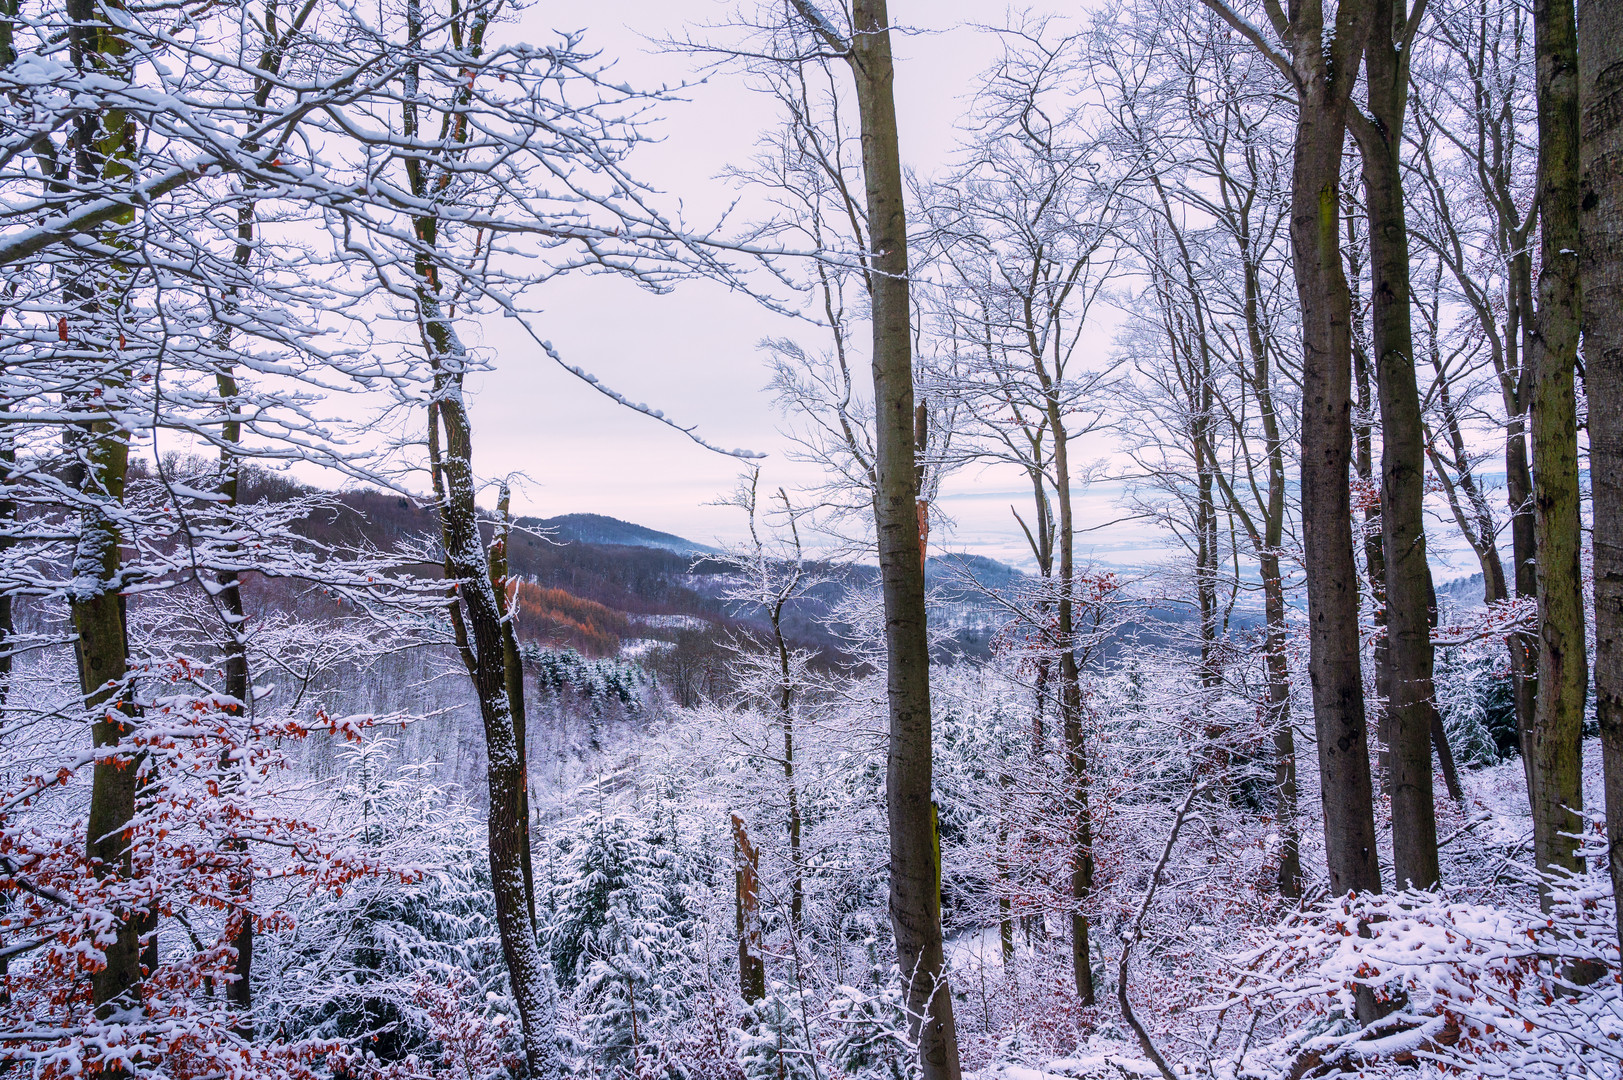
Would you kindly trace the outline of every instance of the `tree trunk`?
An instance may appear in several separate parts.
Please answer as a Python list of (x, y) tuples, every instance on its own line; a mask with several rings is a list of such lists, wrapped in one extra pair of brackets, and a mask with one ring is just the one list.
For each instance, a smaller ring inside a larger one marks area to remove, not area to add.
[(439, 316), (437, 298), (422, 295), (423, 323), (436, 369), (434, 396), (445, 443), (439, 466), (445, 493), (440, 509), (442, 540), (455, 580), (468, 638), (465, 652), (484, 727), (487, 752), (489, 858), (498, 926), (514, 998), (520, 1014), (529, 1075), (537, 1078), (554, 1076), (559, 1071), (552, 1000), (530, 910), (524, 863), (528, 829), (524, 814), (525, 779), (504, 660), (504, 625), (490, 580), (487, 560), (480, 541), (471, 458), (471, 431), (462, 402), (460, 368), (464, 355), (449, 324)]
[(938, 829), (932, 795), (933, 782), (928, 641), (915, 464), (909, 267), (903, 181), (895, 110), (889, 20), (884, 0), (856, 0), (852, 9), (854, 34), (849, 46), (858, 103), (870, 241), (868, 277), (873, 335), (872, 359), (876, 415), (876, 528), (886, 620), (890, 725), (886, 795), (890, 843), (890, 911), (901, 973), (908, 980), (907, 1003), (918, 1040), (924, 1080), (958, 1080), (961, 1072), (951, 996), (946, 982), (940, 912), (941, 873)]
[(1399, 887), (1433, 888), (1439, 881), (1432, 760), (1433, 652), (1430, 633), (1433, 592), (1424, 531), (1425, 443), (1413, 348), (1409, 246), (1402, 185), (1402, 132), (1409, 83), (1406, 14), (1391, 0), (1374, 0), (1365, 60), (1370, 116), (1350, 110), (1350, 126), (1360, 147), (1370, 228), (1373, 346), (1382, 431), (1381, 534), (1385, 574), (1388, 674), (1383, 731), (1388, 750), (1395, 876)]
[[(1352, 334), (1352, 354), (1357, 403), (1353, 428), (1353, 466), (1362, 490), (1363, 512), (1363, 549), (1366, 578), (1375, 630), (1372, 646), (1373, 678), (1377, 700), (1375, 706), (1378, 772), (1383, 791), (1389, 793), (1390, 776), (1389, 743), (1386, 721), (1386, 706), (1390, 698), (1391, 667), (1388, 631), (1385, 558), (1381, 530), (1381, 507), (1380, 488), (1374, 474), (1373, 433), (1376, 399), (1372, 391), (1373, 369), (1361, 332), (1355, 329)], [(1357, 313), (1360, 267), (1355, 250), (1348, 255), (1352, 275), (1349, 286), (1352, 297), (1351, 309)], [(1349, 216), (1348, 228), (1350, 245), (1356, 241), (1355, 225)]]
[[(1255, 549), (1264, 594), (1267, 689), (1267, 724), (1274, 740), (1275, 758), (1274, 790), (1276, 819), (1280, 840), (1280, 858), (1277, 883), (1282, 898), (1299, 899), (1302, 889), (1297, 801), (1298, 787), (1295, 740), (1290, 709), (1291, 686), (1287, 650), (1288, 635), (1287, 610), (1280, 559), (1287, 511), (1284, 445), (1273, 394), (1271, 353), (1263, 332), (1260, 277), (1248, 220), (1242, 216), (1241, 252), (1244, 262), (1244, 309), (1251, 363), (1250, 380), (1264, 434), (1268, 483), (1260, 536), (1249, 514), (1242, 513)], [(1239, 506), (1220, 470), (1213, 470), (1232, 507)]]
[[(1293, 262), (1303, 326), (1301, 507), (1310, 630), (1310, 671), (1321, 777), (1329, 886), (1335, 895), (1381, 889), (1377, 853), (1360, 658), (1357, 569), (1353, 555), (1349, 477), (1351, 450), (1351, 299), (1340, 246), (1341, 169), (1349, 96), (1356, 79), (1371, 12), (1362, 0), (1342, 0), (1337, 9), (1333, 35), (1325, 34), (1323, 4), (1307, 0), (1293, 7), (1293, 21), (1276, 27), (1290, 50), (1289, 66), (1297, 88), (1298, 112), (1293, 149), (1291, 227)], [(1373, 1019), (1373, 995), (1360, 995), (1360, 1018)], [(1207, 0), (1244, 32), (1250, 27), (1213, 0)]]
[[(128, 435), (105, 419), (86, 424), (80, 492), (86, 504), (81, 514), (75, 565), (77, 573), (71, 604), (80, 687), (92, 719), (92, 740), (98, 754), (93, 771), (87, 830), (87, 855), (96, 878), (114, 874), (127, 878), (133, 873), (130, 843), (124, 831), (135, 814), (140, 756), (119, 749), (121, 740), (131, 732), (136, 713), (127, 684), (128, 668), (124, 598), (119, 594), (120, 534), (110, 510), (122, 501), (128, 464)], [(140, 1007), (142, 915), (120, 910), (114, 941), (105, 947), (105, 966), (92, 975), (92, 999), (99, 1019)]]
[[(1584, 0), (1578, 25), (1579, 88), (1581, 107), (1581, 207), (1580, 220), (1581, 284), (1584, 301), (1584, 344), (1589, 411), (1590, 466), (1593, 491), (1597, 709), (1601, 730), (1610, 873), (1615, 896), (1623, 897), (1623, 5)], [(1617, 906), (1619, 940), (1623, 943), (1623, 903)]]
[(489, 572), (502, 626), (502, 652), (506, 689), (514, 719), (514, 732), (522, 779), (520, 815), (523, 831), (521, 862), (525, 888), (526, 903), (532, 922), (536, 924), (537, 912), (531, 840), (526, 741), (527, 717), (524, 692), (523, 663), (508, 602), (509, 561), (508, 550), (512, 523), (509, 485), (504, 481), (499, 490), (497, 513), (497, 528), (488, 556)]
[(782, 630), (783, 601), (779, 602), (769, 610), (779, 665), (779, 680), (777, 707), (783, 742), (783, 766), (788, 814), (787, 827), (790, 861), (791, 885), (791, 924), (797, 935), (800, 930), (804, 907), (804, 875), (802, 853), (802, 824), (799, 795), (795, 769), (796, 763), (794, 696), (789, 648)]
[[(80, 396), (75, 404), (86, 417), (70, 437), (77, 454), (72, 476), (80, 495), (79, 531), (73, 566), (75, 578), (70, 600), (78, 675), (96, 752), (88, 812), (86, 854), (97, 879), (113, 874), (128, 878), (133, 871), (129, 837), (124, 832), (135, 815), (140, 756), (120, 747), (122, 739), (132, 731), (137, 713), (128, 685), (128, 643), (124, 598), (120, 592), (121, 551), (116, 509), (124, 498), (130, 439), (100, 404), (125, 374), (115, 371), (100, 377), (101, 386)], [(114, 940), (104, 947), (105, 965), (90, 977), (95, 1015), (104, 1020), (141, 1007), (141, 930), (148, 917), (142, 911), (116, 910)], [(121, 110), (89, 111), (76, 119), (72, 141), (76, 177), (89, 190), (107, 180), (130, 176), (128, 156), (136, 136), (133, 120)], [(68, 0), (70, 58), (79, 72), (127, 79), (126, 42), (91, 0)], [(117, 265), (83, 269), (64, 286), (70, 326), (85, 331), (74, 335), (68, 348), (86, 357), (99, 347), (90, 342), (105, 332), (104, 294), (113, 294)], [(116, 229), (133, 221), (133, 209), (118, 214), (106, 239), (115, 248), (124, 244)], [(108, 1075), (126, 1075), (115, 1066)]]
[(765, 995), (766, 987), (759, 912), (759, 852), (748, 839), (743, 820), (737, 815), (731, 815), (734, 844), (735, 892), (735, 914), (738, 942), (738, 957), (741, 998), (747, 1003), (759, 1002)]
[[(1529, 457), (1528, 410), (1533, 388), (1531, 363), (1533, 307), (1530, 254), (1522, 249), (1510, 260), (1507, 293), (1506, 354), (1521, 358), (1506, 367), (1515, 373), (1515, 387), (1506, 387), (1506, 484), (1512, 542), (1513, 571), (1510, 582), (1515, 596), (1535, 601), (1538, 594), (1536, 557), (1537, 545), (1532, 476)], [(1523, 762), (1531, 790), (1531, 740), (1537, 695), (1539, 637), (1536, 630), (1515, 632), (1506, 639), (1511, 663), (1517, 729), (1522, 748)]]
[(1381, 890), (1361, 674), (1357, 571), (1353, 556), (1349, 493), (1351, 376), (1350, 299), (1339, 246), (1340, 173), (1347, 106), (1369, 13), (1359, 0), (1343, 0), (1337, 15), (1336, 45), (1329, 51), (1320, 40), (1296, 42), (1297, 66), (1313, 73), (1300, 89), (1292, 184), (1292, 249), (1303, 323), (1303, 448), (1301, 492), (1310, 630), (1310, 666), (1322, 786), (1329, 881), (1332, 895)]
[(1280, 839), (1278, 886), (1282, 897), (1295, 900), (1301, 896), (1302, 885), (1297, 818), (1297, 787), (1296, 750), (1290, 712), (1290, 681), (1287, 653), (1286, 606), (1278, 554), (1271, 552), (1259, 559), (1264, 590), (1266, 631), (1266, 664), (1268, 676), (1267, 718), (1275, 746), (1275, 810)]
[[(1081, 1004), (1089, 1008), (1096, 1003), (1091, 970), (1089, 924), (1084, 908), (1091, 894), (1094, 872), (1085, 733), (1082, 726), (1083, 704), (1076, 650), (1074, 590), (1074, 521), (1068, 465), (1068, 443), (1060, 402), (1051, 390), (1047, 406), (1054, 443), (1053, 462), (1058, 509), (1059, 589), (1057, 607), (1060, 689), (1060, 716), (1065, 749), (1065, 784), (1066, 814), (1071, 830), (1071, 909), (1070, 918), (1073, 982)], [(1209, 655), (1203, 644), (1203, 655)]]
[(1581, 870), (1576, 842), (1568, 835), (1581, 827), (1581, 730), (1587, 683), (1587, 664), (1580, 564), (1581, 549), (1579, 471), (1576, 422), (1575, 375), (1581, 311), (1578, 271), (1578, 169), (1576, 28), (1571, 0), (1536, 0), (1533, 7), (1538, 90), (1541, 251), (1542, 263), (1538, 280), (1539, 305), (1532, 338), (1533, 387), (1531, 413), (1539, 624), (1538, 683), (1529, 754), (1535, 861), (1539, 870)]

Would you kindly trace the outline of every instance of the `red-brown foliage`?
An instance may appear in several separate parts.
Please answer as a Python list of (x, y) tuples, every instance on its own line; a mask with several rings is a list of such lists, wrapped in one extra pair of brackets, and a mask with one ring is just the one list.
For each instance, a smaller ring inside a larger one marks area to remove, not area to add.
[(530, 582), (520, 582), (511, 587), (511, 603), (516, 629), (520, 639), (550, 646), (569, 646), (586, 655), (597, 657), (614, 655), (618, 652), (622, 638), (630, 636), (631, 626), (625, 614), (597, 602), (576, 596), (563, 589), (543, 587)]

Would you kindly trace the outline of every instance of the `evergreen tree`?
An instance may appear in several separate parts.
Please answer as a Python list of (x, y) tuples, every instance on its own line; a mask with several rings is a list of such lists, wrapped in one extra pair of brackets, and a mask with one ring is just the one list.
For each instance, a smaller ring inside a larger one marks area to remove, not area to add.
[(820, 1080), (814, 1061), (815, 1053), (810, 1041), (807, 1021), (808, 995), (805, 991), (790, 990), (779, 983), (772, 983), (765, 997), (751, 1005), (745, 1015), (743, 1027), (738, 1031), (740, 1065), (746, 1080)]
[(672, 1027), (682, 1019), (685, 1009), (684, 981), (694, 960), (693, 934), (696, 922), (691, 872), (678, 844), (676, 821), (656, 815), (654, 827), (645, 830), (624, 814), (600, 814), (570, 851), (568, 877), (559, 892), (550, 943), (555, 967), (573, 993), (580, 1019), (581, 1041), (595, 1075), (627, 1076), (680, 1075), (680, 1070), (665, 1050)]
[(898, 978), (881, 978), (873, 938), (867, 942), (870, 967), (869, 988), (865, 990), (844, 986), (837, 988), (828, 1008), (830, 1024), (834, 1034), (825, 1048), (829, 1061), (853, 1080), (910, 1080), (917, 1075), (916, 1048), (909, 1038), (904, 996)]

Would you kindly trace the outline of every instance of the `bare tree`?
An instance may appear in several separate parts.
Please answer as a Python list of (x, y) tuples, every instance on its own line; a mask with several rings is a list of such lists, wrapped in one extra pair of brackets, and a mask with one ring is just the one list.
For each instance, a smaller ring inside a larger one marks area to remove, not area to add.
[(1102, 391), (1114, 377), (1113, 364), (1089, 366), (1083, 337), (1091, 309), (1114, 272), (1112, 234), (1119, 198), (1115, 183), (1099, 173), (1106, 159), (1080, 122), (1074, 84), (1080, 59), (1080, 35), (1052, 35), (1041, 22), (1003, 31), (1004, 56), (985, 76), (976, 106), (975, 136), (960, 167), (923, 193), (927, 242), (933, 254), (940, 320), (951, 343), (953, 394), (976, 421), (981, 445), (968, 455), (1015, 464), (1033, 486), (1034, 506), (1030, 524), (1014, 511), (1053, 599), (1054, 626), (1037, 625), (1038, 726), (1050, 665), (1058, 667), (1058, 711), (1063, 742), (1066, 812), (1071, 821), (1071, 923), (1072, 973), (1077, 995), (1086, 1006), (1095, 1002), (1086, 907), (1093, 886), (1094, 860), (1078, 638), (1075, 488), (1085, 477), (1074, 459), (1076, 440), (1102, 424)]
[[(1484, 566), (1486, 603), (1499, 604), (1514, 596), (1533, 604), (1536, 595), (1535, 544), (1527, 421), (1532, 372), (1528, 361), (1534, 311), (1532, 284), (1536, 152), (1528, 16), (1524, 5), (1494, 1), (1469, 7), (1438, 9), (1428, 22), (1414, 62), (1423, 70), (1413, 95), (1412, 151), (1406, 163), (1419, 185), (1411, 188), (1411, 234), (1447, 267), (1455, 288), (1452, 294), (1471, 315), (1472, 331), (1486, 343), (1500, 399), (1512, 558), (1511, 573), (1494, 572), (1497, 550)], [(1531, 728), (1537, 679), (1536, 644), (1532, 632), (1517, 629), (1505, 637), (1514, 683), (1517, 724), (1524, 743)]]
[[(1209, 681), (1217, 666), (1210, 656), (1217, 627), (1216, 507), (1237, 523), (1260, 580), (1256, 586), (1242, 584), (1239, 549), (1233, 552), (1232, 590), (1260, 586), (1263, 600), (1267, 725), (1274, 739), (1274, 799), (1280, 834), (1279, 886), (1282, 896), (1300, 896), (1294, 735), (1290, 712), (1286, 573), (1292, 530), (1287, 465), (1296, 426), (1295, 358), (1288, 344), (1295, 300), (1289, 299), (1287, 136), (1276, 71), (1252, 49), (1231, 41), (1214, 15), (1192, 15), (1153, 3), (1101, 26), (1096, 49), (1112, 66), (1116, 113), (1130, 152), (1141, 162), (1142, 218), (1137, 245), (1151, 280), (1138, 319), (1147, 325), (1132, 339), (1141, 362), (1148, 401), (1134, 411), (1145, 447), (1160, 441), (1160, 429), (1176, 425), (1181, 452), (1175, 464), (1135, 451), (1142, 475), (1189, 503), (1179, 519), (1205, 523), (1203, 528), (1176, 527), (1202, 570), (1202, 669)], [(1189, 475), (1210, 478), (1215, 494), (1210, 506), (1202, 487), (1186, 482)]]
[(1588, 675), (1583, 604), (1576, 387), (1581, 306), (1578, 258), (1579, 236), (1578, 86), (1576, 26), (1573, 6), (1563, 0), (1536, 0), (1533, 6), (1539, 128), (1539, 174), (1540, 264), (1529, 360), (1534, 375), (1530, 403), (1539, 626), (1538, 686), (1532, 727), (1528, 737), (1535, 862), (1539, 869), (1580, 870), (1582, 865), (1574, 835), (1582, 808), (1582, 727)]
[(946, 982), (940, 915), (940, 853), (931, 787), (932, 772), (928, 642), (916, 444), (909, 256), (904, 187), (896, 121), (889, 18), (884, 0), (854, 0), (848, 27), (838, 27), (809, 0), (792, 0), (809, 40), (846, 61), (854, 82), (860, 125), (868, 235), (867, 288), (871, 313), (875, 410), (875, 519), (886, 620), (890, 730), (886, 792), (891, 848), (891, 919), (926, 1080), (957, 1080), (960, 1069), (951, 995)]
[[(1623, 78), (1623, 13), (1616, 4), (1585, 2), (1578, 16), (1578, 68), (1581, 111), (1581, 284), (1585, 304), (1584, 327), (1594, 525), (1597, 708), (1601, 726), (1610, 869), (1615, 895), (1623, 895)], [(1623, 943), (1623, 908), (1618, 909), (1619, 940)]]
[[(1324, 804), (1327, 859), (1331, 889), (1336, 893), (1380, 891), (1360, 659), (1356, 568), (1353, 557), (1348, 477), (1351, 445), (1351, 307), (1340, 246), (1341, 170), (1347, 113), (1372, 13), (1367, 3), (1345, 0), (1337, 6), (1332, 30), (1327, 33), (1324, 4), (1313, 0), (1294, 6), (1289, 18), (1275, 5), (1268, 5), (1269, 22), (1283, 52), (1250, 21), (1221, 0), (1204, 1), (1271, 60), (1296, 90), (1297, 102), (1291, 209), (1293, 262), (1303, 323), (1302, 514), (1310, 627), (1310, 663)], [(1360, 1015), (1373, 1014), (1373, 997), (1360, 997)]]
[(1426, 9), (1426, 0), (1409, 9), (1406, 0), (1373, 0), (1364, 57), (1367, 106), (1348, 109), (1349, 127), (1359, 146), (1369, 224), (1373, 355), (1380, 406), (1382, 443), (1381, 522), (1384, 602), (1389, 670), (1384, 718), (1392, 809), (1395, 875), (1401, 887), (1431, 888), (1439, 882), (1431, 749), (1434, 703), (1430, 610), (1436, 605), (1424, 534), (1425, 451), (1411, 317), (1410, 255), (1401, 158), (1412, 46)]

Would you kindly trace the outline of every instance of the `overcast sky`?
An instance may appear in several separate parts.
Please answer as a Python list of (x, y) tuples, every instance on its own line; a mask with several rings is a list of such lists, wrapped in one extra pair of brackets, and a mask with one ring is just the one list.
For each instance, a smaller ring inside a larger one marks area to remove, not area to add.
[[(708, 543), (738, 538), (743, 527), (737, 510), (710, 505), (734, 486), (741, 463), (705, 450), (666, 426), (616, 405), (569, 376), (498, 319), (468, 332), (495, 355), (495, 369), (471, 382), (478, 472), (487, 478), (520, 471), (531, 479), (514, 496), (522, 512), (543, 516), (582, 512), (606, 514)], [(759, 341), (788, 334), (815, 346), (816, 332), (708, 281), (685, 282), (668, 295), (652, 295), (624, 281), (598, 276), (561, 280), (533, 298), (543, 309), (534, 324), (570, 364), (581, 366), (633, 400), (646, 402), (719, 445), (764, 451), (763, 480), (792, 487), (813, 479), (809, 466), (793, 462), (770, 396)], [(553, 26), (587, 31), (587, 44), (617, 65), (617, 78), (642, 89), (705, 80), (683, 92), (685, 100), (665, 106), (652, 134), (659, 140), (633, 155), (633, 172), (674, 201), (680, 199), (688, 222), (711, 221), (737, 197), (721, 170), (750, 159), (758, 136), (775, 123), (772, 100), (749, 90), (737, 73), (699, 73), (694, 58), (649, 43), (726, 20), (737, 5), (723, 0), (599, 0), (559, 15), (565, 5), (537, 4), (527, 11), (519, 34), (539, 43)], [(940, 172), (950, 160), (974, 79), (996, 56), (996, 41), (973, 23), (1002, 20), (1003, 10), (967, 0), (891, 0), (892, 22), (913, 32), (892, 36), (903, 162), (922, 176)], [(940, 505), (956, 525), (931, 543), (1029, 565), (1029, 552), (1009, 509), (1030, 501), (1020, 476), (994, 470), (968, 470), (949, 478)], [(1078, 507), (1079, 547), (1103, 562), (1132, 567), (1171, 555), (1168, 539), (1149, 525), (1123, 521), (1116, 486), (1101, 486), (1081, 494)], [(1477, 570), (1453, 529), (1435, 518), (1430, 547), (1444, 581)], [(1091, 346), (1108, 351), (1113, 335), (1107, 312)]]
[[(591, 392), (497, 320), (483, 327), (483, 343), (494, 352), (496, 369), (472, 382), (478, 470), (486, 477), (522, 470), (532, 481), (518, 498), (526, 512), (544, 516), (575, 512), (604, 513), (704, 542), (737, 537), (742, 527), (736, 510), (708, 505), (733, 487), (740, 463), (707, 451), (675, 432)], [(810, 467), (792, 462), (766, 385), (767, 373), (758, 344), (764, 337), (789, 335), (816, 345), (815, 332), (707, 281), (686, 282), (667, 295), (651, 295), (628, 283), (601, 276), (560, 281), (535, 297), (543, 310), (535, 325), (564, 356), (634, 400), (647, 402), (718, 444), (764, 451), (763, 479), (774, 486), (811, 480)], [(617, 63), (619, 79), (640, 87), (708, 79), (665, 108), (654, 133), (661, 141), (634, 154), (634, 173), (682, 204), (688, 221), (709, 221), (735, 200), (736, 192), (718, 173), (751, 157), (760, 134), (775, 124), (771, 99), (750, 91), (736, 74), (699, 73), (691, 56), (663, 52), (647, 40), (680, 35), (684, 26), (723, 22), (736, 5), (716, 0), (601, 0), (567, 15), (587, 31), (587, 44)], [(898, 1), (891, 5), (892, 20), (921, 32), (894, 36), (902, 152), (908, 167), (928, 176), (949, 161), (973, 77), (995, 56), (995, 42), (967, 23), (1002, 17), (984, 3)], [(948, 541), (955, 547), (1017, 561), (1025, 550), (1008, 505), (1030, 501), (1016, 477), (976, 470), (951, 479), (942, 506), (959, 524)], [(526, 14), (523, 34), (540, 40), (561, 6), (537, 5)], [(1142, 549), (1151, 531), (1114, 532), (1110, 545)], [(1088, 500), (1099, 521), (1120, 516), (1105, 496)]]

